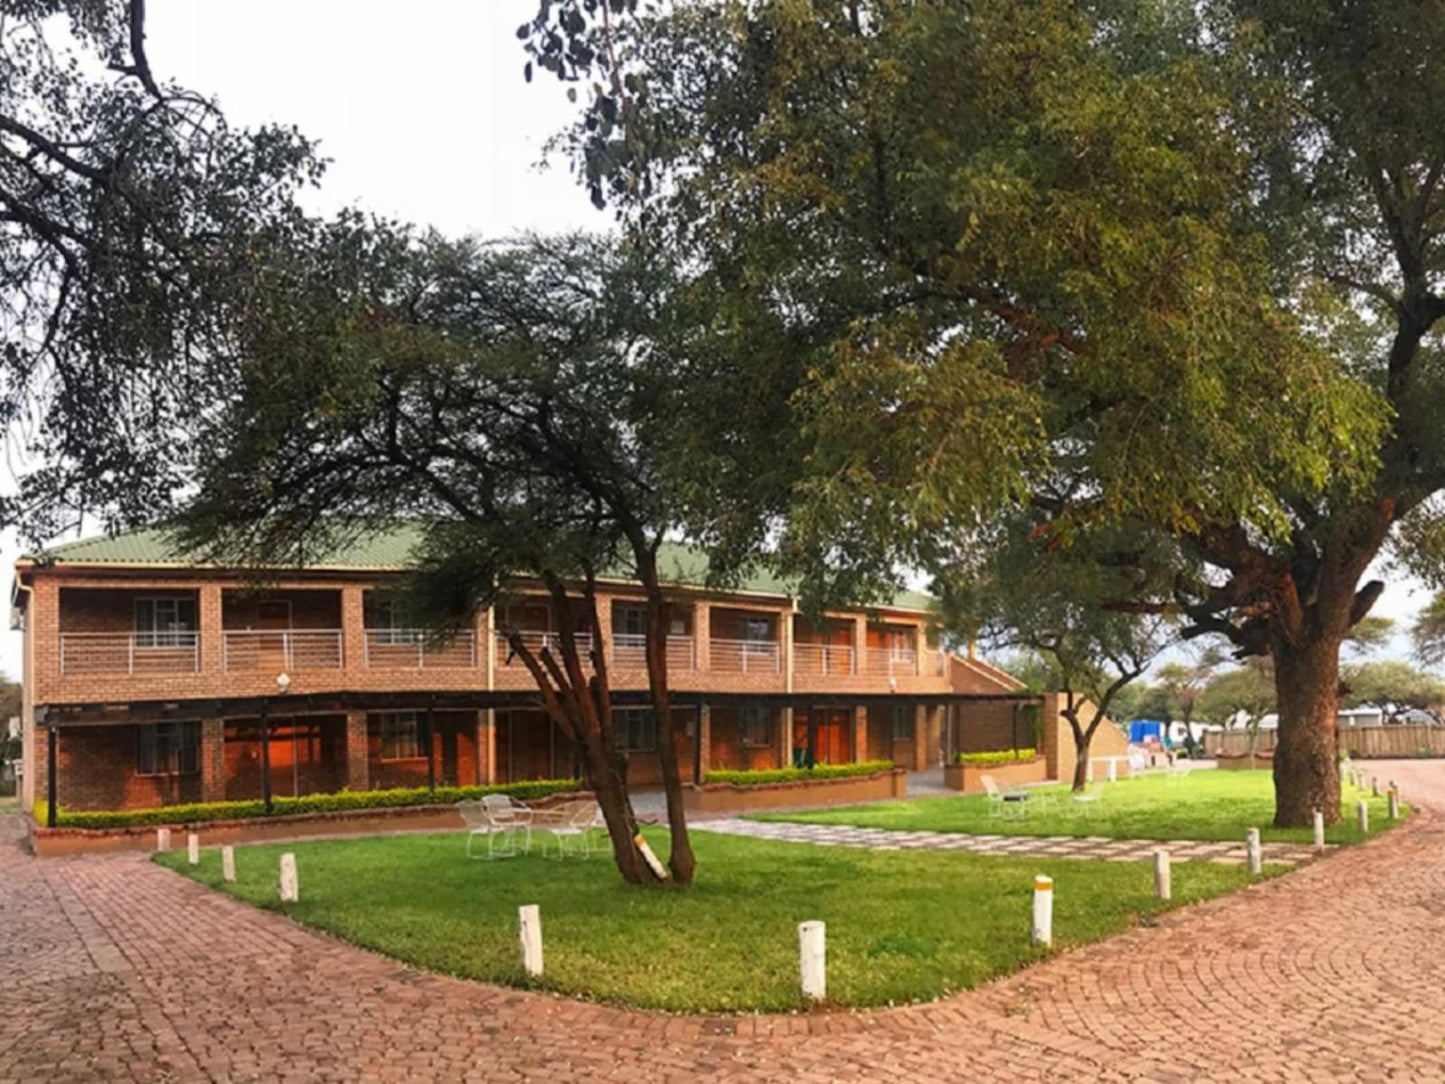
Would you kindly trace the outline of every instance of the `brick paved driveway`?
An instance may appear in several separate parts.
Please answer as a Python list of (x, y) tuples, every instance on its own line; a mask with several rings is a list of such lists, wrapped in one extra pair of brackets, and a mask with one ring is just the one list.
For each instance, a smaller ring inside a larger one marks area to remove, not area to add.
[(384, 1079), (869, 1080), (1445, 1080), (1445, 764), (1412, 762), (1380, 768), (1382, 777), (1399, 778), (1409, 798), (1436, 806), (1385, 840), (1348, 850), (1275, 881), (1182, 912), (974, 992), (922, 1007), (855, 1014), (728, 1019), (678, 1018), (620, 1011), (423, 974), (295, 927), (130, 856), (37, 861), (0, 842), (0, 1080)]

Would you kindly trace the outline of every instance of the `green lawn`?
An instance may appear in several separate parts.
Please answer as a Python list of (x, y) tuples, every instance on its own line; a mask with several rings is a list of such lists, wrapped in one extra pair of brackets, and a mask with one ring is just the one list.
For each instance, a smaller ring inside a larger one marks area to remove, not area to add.
[[(1100, 784), (1100, 798), (1088, 816), (1073, 804), (1067, 787), (1036, 788), (1054, 796), (1053, 807), (1033, 807), (1025, 820), (1003, 820), (991, 815), (988, 800), (981, 795), (916, 799), (811, 811), (753, 815), (753, 819), (848, 825), (901, 830), (927, 830), (976, 834), (1057, 835), (1170, 840), (1242, 840), (1249, 827), (1259, 827), (1263, 840), (1312, 842), (1312, 829), (1273, 829), (1273, 785), (1269, 771), (1231, 771), (1205, 770), (1183, 779), (1149, 776)], [(1327, 840), (1336, 843), (1360, 842), (1355, 811), (1356, 801), (1369, 793), (1344, 786), (1343, 822), (1327, 829)], [(1386, 798), (1369, 798), (1371, 835), (1388, 827)]]
[[(699, 863), (699, 882), (688, 892), (624, 886), (607, 857), (559, 862), (534, 856), (492, 862), (467, 860), (462, 835), (402, 836), (237, 848), (238, 884), (223, 885), (218, 850), (203, 850), (201, 865), (192, 872), (182, 851), (157, 857), (160, 863), (261, 907), (283, 910), (277, 899), (278, 856), (287, 849), (297, 855), (302, 902), (283, 908), (297, 920), (426, 969), (482, 980), (527, 986), (519, 965), (517, 906), (540, 904), (545, 946), (545, 988), (608, 1002), (695, 1013), (799, 1008), (796, 925), (806, 919), (827, 922), (829, 995), (839, 1005), (872, 1006), (934, 998), (1010, 971), (1041, 955), (1029, 943), (1032, 877), (1045, 872), (1056, 880), (1055, 940), (1058, 948), (1105, 937), (1158, 910), (1148, 864), (856, 850), (698, 834), (694, 836)], [(1180, 862), (1173, 871), (1174, 906), (1236, 889), (1249, 879), (1240, 867)], [(654, 846), (665, 854), (665, 834), (652, 830)]]

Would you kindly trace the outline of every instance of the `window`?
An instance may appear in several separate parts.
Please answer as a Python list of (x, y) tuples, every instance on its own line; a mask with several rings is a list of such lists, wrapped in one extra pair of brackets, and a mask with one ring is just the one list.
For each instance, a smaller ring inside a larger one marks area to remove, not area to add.
[(140, 726), (136, 770), (138, 775), (179, 775), (196, 774), (199, 770), (199, 722), (177, 722), (145, 725)]
[(742, 747), (770, 747), (770, 732), (771, 714), (769, 709), (761, 707), (743, 707), (739, 711)]
[(626, 752), (650, 752), (656, 749), (657, 739), (654, 713), (649, 709), (622, 709), (613, 713), (619, 751)]
[(910, 706), (902, 705), (894, 705), (891, 709), (890, 719), (891, 729), (891, 741), (896, 742), (912, 742), (914, 737), (914, 711)]
[(415, 713), (391, 713), (380, 715), (381, 759), (385, 761), (423, 758), (425, 753), (419, 734), (418, 720)]
[(196, 600), (192, 597), (181, 596), (177, 597), (142, 597), (135, 600), (135, 645), (140, 648), (167, 648), (194, 647), (196, 642), (197, 614)]
[(740, 620), (740, 631), (742, 640), (756, 643), (760, 642), (765, 643), (771, 642), (772, 636), (772, 628), (771, 621), (765, 617), (747, 617)]
[(630, 636), (644, 636), (646, 631), (645, 616), (644, 609), (631, 606), (617, 608), (615, 612), (614, 625), (614, 633)]
[(420, 633), (403, 627), (404, 614), (398, 601), (390, 596), (382, 595), (371, 600), (368, 625), (373, 634), (373, 642), (379, 645), (408, 645), (418, 643), (421, 637)]

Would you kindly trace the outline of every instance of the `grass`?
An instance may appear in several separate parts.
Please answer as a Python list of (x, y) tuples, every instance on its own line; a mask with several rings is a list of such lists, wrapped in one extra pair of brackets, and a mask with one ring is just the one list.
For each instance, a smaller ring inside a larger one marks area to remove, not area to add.
[[(608, 857), (560, 862), (533, 856), (497, 861), (469, 861), (460, 835), (413, 835), (237, 848), (238, 883), (223, 884), (218, 850), (206, 849), (194, 871), (177, 851), (155, 860), (205, 884), (421, 968), (479, 980), (542, 988), (612, 1003), (689, 1013), (799, 1009), (796, 923), (817, 918), (827, 922), (829, 995), (839, 1005), (863, 1007), (932, 999), (1014, 970), (1045, 954), (1029, 944), (1032, 876), (1041, 872), (1056, 878), (1055, 946), (1065, 947), (1106, 937), (1159, 910), (1234, 890), (1249, 881), (1241, 867), (1186, 862), (1174, 866), (1172, 905), (1155, 901), (1148, 864), (863, 850), (766, 841), (699, 833), (694, 836), (700, 875), (692, 890), (640, 889), (623, 884)], [(540, 904), (545, 946), (545, 980), (530, 984), (521, 971), (516, 907)], [(297, 856), (301, 901), (284, 907), (277, 900), (278, 856), (285, 850)], [(656, 848), (665, 853), (665, 833), (649, 830)]]
[(19, 800), (17, 796), (0, 796), (0, 815), (19, 812)]
[[(1031, 808), (1026, 820), (1004, 820), (991, 816), (987, 798), (981, 795), (927, 798), (808, 811), (752, 815), (752, 819), (856, 826), (916, 831), (923, 830), (980, 834), (1088, 836), (1167, 840), (1242, 840), (1249, 827), (1259, 827), (1263, 841), (1311, 843), (1313, 830), (1273, 828), (1274, 800), (1270, 772), (1206, 770), (1175, 780), (1160, 776), (1145, 776), (1101, 785), (1099, 800), (1088, 814), (1076, 808), (1065, 785), (1036, 789), (1054, 795), (1054, 807)], [(1342, 822), (1326, 829), (1327, 842), (1346, 844), (1362, 841), (1354, 809), (1361, 796), (1369, 801), (1371, 835), (1388, 828), (1387, 800), (1345, 785)]]

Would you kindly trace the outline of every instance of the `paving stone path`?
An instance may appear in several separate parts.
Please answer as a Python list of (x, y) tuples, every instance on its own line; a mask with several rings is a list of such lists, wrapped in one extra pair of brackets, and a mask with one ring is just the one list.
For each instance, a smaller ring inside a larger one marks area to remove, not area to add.
[[(907, 831), (839, 825), (752, 821), (734, 817), (696, 822), (696, 830), (781, 841), (885, 850), (955, 851), (980, 854), (1091, 859), (1124, 862), (1151, 860), (1154, 850), (1166, 849), (1174, 861), (1205, 861), (1242, 866), (1246, 859), (1244, 842), (1156, 841), (1091, 837), (1000, 835), (993, 834), (973, 835), (928, 831)], [(1319, 857), (1311, 846), (1271, 843), (1262, 845), (1263, 862), (1295, 866)]]
[[(382, 1080), (873, 1081), (1274, 1081), (1445, 1080), (1445, 768), (1437, 761), (1380, 766), (1428, 808), (1400, 831), (1235, 894), (1162, 916), (1155, 924), (1067, 954), (986, 987), (926, 1005), (884, 1011), (728, 1018), (687, 1018), (626, 1011), (430, 975), (358, 950), (222, 896), (129, 854), (39, 861), (0, 840), (0, 1081)], [(0, 819), (0, 834), (14, 833), (15, 819)]]

